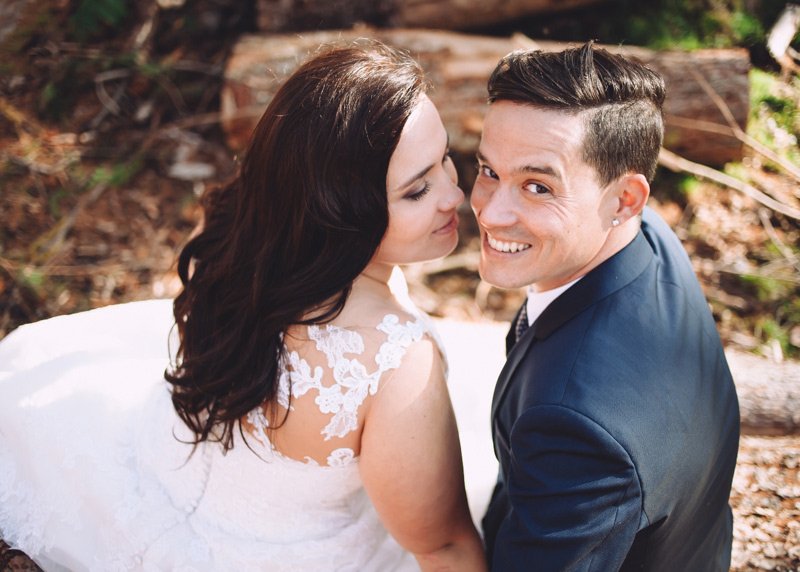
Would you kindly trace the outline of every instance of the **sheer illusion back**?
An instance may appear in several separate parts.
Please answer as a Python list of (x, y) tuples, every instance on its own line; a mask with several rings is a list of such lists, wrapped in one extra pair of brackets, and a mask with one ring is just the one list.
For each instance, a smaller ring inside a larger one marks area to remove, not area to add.
[(285, 353), (282, 360), (276, 407), (265, 406), (251, 411), (246, 420), (251, 434), (275, 453), (310, 464), (326, 466), (341, 466), (354, 462), (359, 453), (364, 416), (371, 397), (377, 393), (382, 383), (390, 382), (392, 372), (399, 366), (410, 343), (421, 340), (427, 329), (421, 318), (404, 314), (387, 314), (374, 328), (358, 327), (350, 328), (333, 325), (295, 327), (284, 337)]
[[(118, 353), (105, 349), (101, 355), (78, 351), (50, 357), (0, 378), (0, 389), (13, 399), (0, 402), (0, 533), (49, 570), (223, 570), (228, 569), (402, 571), (419, 570), (414, 558), (387, 533), (367, 495), (359, 473), (360, 436), (371, 404), (402, 364), (408, 347), (417, 342), (429, 343), (433, 335), (427, 316), (397, 311), (357, 326), (327, 325), (292, 328), (286, 335), (277, 403), (255, 408), (243, 421), (243, 437), (235, 430), (234, 448), (224, 454), (219, 443), (202, 442), (190, 457), (192, 432), (177, 418), (163, 374), (166, 359), (130, 360), (134, 347)], [(40, 344), (53, 343), (70, 328), (69, 321), (83, 321), (79, 330), (102, 332), (120, 328), (113, 310), (61, 318), (60, 328), (49, 328), (47, 321), (24, 327), (16, 337), (21, 349), (32, 336)], [(26, 388), (36, 387), (38, 397), (27, 395)], [(4, 348), (13, 359), (14, 342)]]

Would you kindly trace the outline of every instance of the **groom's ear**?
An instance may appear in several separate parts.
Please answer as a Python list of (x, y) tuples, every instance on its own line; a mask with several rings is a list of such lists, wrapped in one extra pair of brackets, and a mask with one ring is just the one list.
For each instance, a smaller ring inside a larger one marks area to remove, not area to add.
[(631, 173), (622, 176), (617, 182), (617, 191), (618, 201), (617, 210), (615, 216), (620, 222), (624, 222), (629, 219), (640, 214), (644, 208), (649, 197), (650, 189), (649, 183), (644, 175)]

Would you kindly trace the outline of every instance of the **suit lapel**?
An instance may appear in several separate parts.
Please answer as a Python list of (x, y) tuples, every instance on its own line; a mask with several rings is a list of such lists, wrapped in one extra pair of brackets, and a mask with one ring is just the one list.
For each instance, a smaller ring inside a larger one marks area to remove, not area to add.
[[(519, 363), (526, 354), (528, 349), (535, 339), (532, 333), (532, 328), (528, 328), (521, 338), (507, 352), (507, 359), (499, 375), (492, 401), (492, 413), (491, 418), (494, 419), (498, 407)], [(513, 324), (509, 336), (514, 336), (514, 329)], [(509, 340), (507, 338), (507, 348), (509, 348), (508, 344)]]
[(564, 324), (592, 305), (627, 285), (640, 275), (654, 259), (653, 251), (641, 230), (634, 240), (622, 250), (586, 275), (552, 302), (536, 320), (508, 353), (506, 363), (499, 375), (492, 402), (492, 419), (494, 420), (511, 383), (515, 378), (515, 371), (524, 357), (535, 343), (545, 339)]

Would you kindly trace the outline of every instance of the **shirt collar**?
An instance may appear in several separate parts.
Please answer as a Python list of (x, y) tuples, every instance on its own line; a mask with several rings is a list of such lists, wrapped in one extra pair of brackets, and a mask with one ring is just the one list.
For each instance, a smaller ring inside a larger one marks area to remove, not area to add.
[(535, 321), (548, 306), (553, 301), (562, 293), (579, 281), (583, 277), (580, 277), (572, 281), (559, 287), (549, 290), (541, 292), (534, 291), (532, 285), (527, 288), (527, 302), (526, 307), (528, 324), (533, 324)]

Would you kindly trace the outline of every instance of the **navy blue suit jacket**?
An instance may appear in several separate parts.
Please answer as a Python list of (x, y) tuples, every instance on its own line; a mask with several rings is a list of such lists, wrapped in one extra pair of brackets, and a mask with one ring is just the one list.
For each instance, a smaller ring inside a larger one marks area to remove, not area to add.
[(510, 350), (496, 387), (492, 408), (493, 439), (500, 467), (498, 483), (482, 525), (493, 571), (612, 571), (616, 570), (679, 571), (728, 571), (732, 539), (732, 519), (728, 501), (738, 448), (739, 414), (735, 390), (712, 315), (681, 243), (667, 225), (652, 211), (646, 208), (641, 229), (635, 240), (559, 296)]

